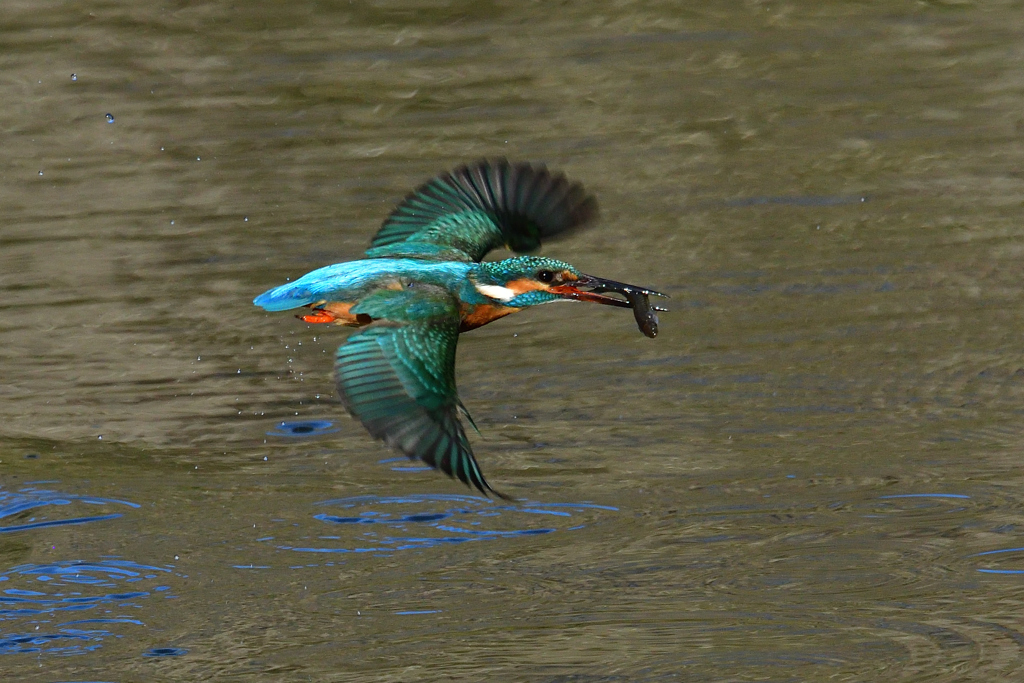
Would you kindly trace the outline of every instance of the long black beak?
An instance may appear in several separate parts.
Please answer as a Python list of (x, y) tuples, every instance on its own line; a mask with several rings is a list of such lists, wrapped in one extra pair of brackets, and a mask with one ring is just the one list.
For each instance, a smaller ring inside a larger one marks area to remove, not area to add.
[[(636, 297), (643, 297), (656, 296), (670, 298), (666, 294), (644, 287), (614, 281), (583, 274), (575, 284), (588, 288), (589, 293), (600, 294), (607, 292), (621, 293), (631, 301)], [(660, 311), (668, 311), (664, 307), (652, 306), (653, 310)], [(629, 306), (633, 305), (628, 302), (624, 302)]]

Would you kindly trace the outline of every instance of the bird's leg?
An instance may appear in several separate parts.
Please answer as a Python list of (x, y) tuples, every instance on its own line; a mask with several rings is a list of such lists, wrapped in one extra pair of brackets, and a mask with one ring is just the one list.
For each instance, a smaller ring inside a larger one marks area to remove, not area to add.
[(305, 322), (313, 324), (324, 323), (330, 323), (335, 321), (337, 316), (330, 311), (320, 308), (313, 308), (311, 314), (303, 315), (297, 315), (296, 317)]
[(295, 316), (306, 323), (316, 324), (332, 323), (338, 325), (343, 325), (353, 327), (360, 327), (370, 324), (374, 319), (370, 316), (362, 313), (356, 314), (351, 313), (353, 302), (337, 302), (327, 301), (306, 306), (312, 310), (310, 314)]

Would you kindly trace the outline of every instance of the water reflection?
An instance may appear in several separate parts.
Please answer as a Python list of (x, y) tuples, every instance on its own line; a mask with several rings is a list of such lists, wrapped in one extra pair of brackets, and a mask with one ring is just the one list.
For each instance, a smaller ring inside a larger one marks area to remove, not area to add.
[(302, 421), (282, 421), (272, 430), (266, 432), (267, 435), (281, 437), (309, 437), (338, 432), (340, 429), (333, 427), (332, 421), (322, 420), (306, 420)]
[(153, 648), (143, 653), (143, 657), (168, 657), (181, 656), (188, 653), (188, 650), (183, 648), (167, 647), (161, 647), (157, 648)]
[(120, 518), (122, 513), (112, 513), (51, 519), (45, 514), (41, 514), (37, 517), (29, 517), (24, 513), (39, 508), (44, 508), (70, 506), (75, 503), (95, 506), (120, 505), (139, 509), (138, 504), (127, 501), (90, 496), (71, 494), (31, 487), (25, 487), (15, 491), (6, 491), (0, 488), (0, 520), (9, 517), (25, 519), (19, 524), (0, 525), (0, 533), (8, 533), (55, 526), (71, 525)]
[(428, 466), (413, 464), (420, 461), (410, 459), (404, 456), (391, 457), (378, 460), (378, 464), (405, 463), (404, 465), (393, 465), (390, 469), (397, 472), (417, 472), (430, 471), (434, 469)]
[[(139, 564), (128, 560), (107, 559), (95, 562), (77, 561), (62, 561), (46, 564), (25, 564), (13, 567), (0, 574), (0, 654), (37, 653), (68, 655), (85, 653), (97, 649), (107, 638), (122, 638), (123, 632), (111, 629), (112, 625), (144, 626), (143, 621), (132, 616), (132, 612), (141, 609), (141, 602), (154, 597), (173, 599), (177, 597), (165, 582), (173, 573), (173, 568)], [(76, 618), (64, 621), (73, 614)]]
[[(1024, 547), (1012, 547), (1014, 548), (999, 549), (976, 553), (970, 557), (986, 557), (998, 561), (1014, 561), (1019, 562), (1021, 557), (1024, 556)], [(1024, 575), (1024, 569), (991, 567), (977, 568), (978, 573), (992, 574), (1015, 575)]]
[[(195, 680), (223, 671), (248, 680), (592, 680), (1016, 680), (1020, 678), (1024, 487), (1019, 477), (1024, 386), (1020, 342), (1022, 16), (1015, 3), (619, 3), (565, 4), (555, 13), (527, 3), (192, 3), (180, 10), (112, 0), (83, 25), (80, 3), (4, 3), (6, 33), (19, 39), (5, 54), (6, 182), (0, 190), (0, 346), (4, 351), (0, 410), (0, 568), (65, 559), (109, 560), (110, 547), (141, 563), (180, 552), (195, 580), (180, 601), (163, 602), (174, 572), (140, 571), (139, 581), (86, 572), (115, 585), (70, 584), (53, 573), (5, 573), (2, 636), (8, 649), (99, 648), (103, 669), (80, 657), (4, 657), (2, 680), (142, 680), (138, 666), (189, 664), (168, 677)], [(330, 360), (344, 332), (274, 324), (234, 305), (272, 281), (361, 254), (372, 231), (407, 189), (454, 163), (497, 154), (551, 163), (597, 192), (605, 215), (598, 228), (542, 250), (613, 279), (644, 271), (683, 307), (651, 345), (615, 312), (548, 306), (475, 332), (460, 345), (461, 386), (514, 488), (543, 500), (600, 500), (623, 511), (424, 497), (309, 504), (364, 492), (453, 491), (411, 462), (375, 463), (386, 452), (367, 438), (336, 439), (341, 410), (316, 403), (332, 385)], [(143, 505), (71, 497), (101, 480)], [(168, 653), (179, 641), (152, 639), (157, 614), (170, 633), (192, 633), (185, 659)], [(388, 618), (339, 619), (351, 607)], [(22, 483), (59, 473), (65, 484)]]
[(346, 535), (319, 536), (320, 540), (339, 542), (320, 546), (277, 546), (282, 549), (316, 553), (381, 553), (487, 540), (539, 535), (582, 529), (597, 516), (618, 510), (614, 507), (583, 503), (497, 503), (483, 497), (435, 494), (406, 496), (362, 496), (325, 501), (318, 505), (344, 509), (347, 513), (342, 515), (323, 513), (314, 515), (315, 519), (339, 527)]

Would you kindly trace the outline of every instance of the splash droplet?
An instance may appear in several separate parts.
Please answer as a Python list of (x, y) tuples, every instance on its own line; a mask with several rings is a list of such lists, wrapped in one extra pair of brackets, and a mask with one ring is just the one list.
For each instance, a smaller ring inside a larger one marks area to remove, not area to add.
[(77, 81), (77, 74), (73, 73), (71, 75), (71, 80), (73, 81)]
[(106, 120), (108, 124), (113, 124), (115, 121), (113, 114), (107, 113), (106, 116)]
[(43, 176), (43, 171), (39, 171), (38, 174), (39, 176)]

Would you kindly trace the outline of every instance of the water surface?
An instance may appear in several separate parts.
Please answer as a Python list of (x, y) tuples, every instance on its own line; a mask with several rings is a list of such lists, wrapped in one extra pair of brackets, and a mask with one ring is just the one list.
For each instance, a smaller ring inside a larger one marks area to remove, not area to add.
[[(1024, 367), (1021, 282), (1024, 127), (1024, 7), (1019, 3), (601, 3), (386, 2), (257, 4), (113, 3), (9, 3), (5, 6), (0, 213), (0, 661), (5, 679), (31, 681), (835, 681), (1014, 681), (1022, 664)], [(604, 211), (600, 225), (542, 250), (597, 275), (649, 285), (673, 296), (656, 340), (642, 337), (628, 312), (575, 304), (530, 310), (462, 337), (459, 349), (459, 387), (484, 436), (471, 436), (487, 479), (520, 502), (489, 501), (384, 449), (345, 415), (333, 396), (332, 355), (345, 334), (254, 309), (252, 296), (316, 267), (358, 256), (391, 206), (416, 184), (458, 163), (495, 155), (548, 162), (594, 190)]]

